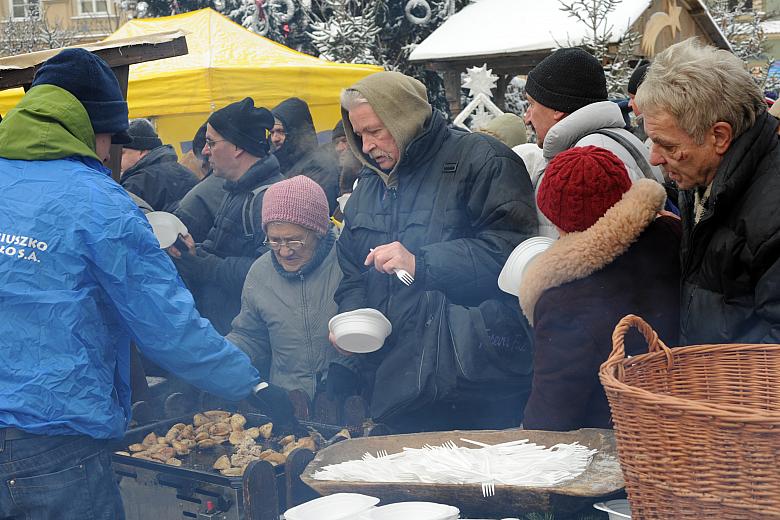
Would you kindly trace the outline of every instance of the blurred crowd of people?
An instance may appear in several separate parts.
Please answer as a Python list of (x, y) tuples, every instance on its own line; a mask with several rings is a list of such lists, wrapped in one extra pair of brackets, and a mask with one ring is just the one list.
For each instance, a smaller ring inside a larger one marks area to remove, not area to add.
[[(89, 462), (84, 483), (97, 509), (121, 508), (109, 482), (98, 477), (107, 468), (104, 440), (122, 436), (129, 419), (129, 342), (134, 340), (145, 359), (169, 374), (230, 401), (256, 397), (261, 380), (271, 385), (255, 406), (285, 407), (285, 392), (298, 390), (314, 401), (320, 393), (335, 403), (357, 394), (369, 403), (368, 415), (398, 432), (523, 427), (550, 430), (612, 427), (609, 408), (597, 371), (610, 352), (613, 327), (627, 313), (642, 316), (667, 344), (780, 343), (780, 214), (774, 201), (780, 188), (778, 123), (742, 62), (732, 54), (688, 40), (674, 45), (636, 69), (629, 85), (630, 105), (641, 126), (628, 125), (619, 105), (608, 99), (603, 66), (585, 50), (563, 47), (540, 62), (528, 75), (526, 118), (504, 114), (476, 133), (454, 127), (430, 103), (423, 83), (397, 72), (376, 72), (342, 91), (341, 116), (326, 143), (320, 145), (307, 102), (290, 97), (269, 110), (247, 98), (214, 111), (194, 136), (191, 150), (180, 159), (146, 119), (127, 121), (127, 106), (112, 72), (102, 60), (83, 50), (66, 50), (43, 64), (22, 101), (0, 124), (0, 263), (0, 351), (0, 443), (21, 442), (19, 449), (0, 451), (0, 476), (34, 487), (43, 474)], [(327, 326), (333, 315), (366, 308), (377, 309), (392, 323), (392, 332), (377, 352), (357, 355), (337, 348)], [(555, 241), (526, 268), (517, 298), (498, 289), (498, 276), (514, 248), (539, 235)], [(141, 211), (174, 213), (189, 231), (162, 251)], [(104, 166), (111, 142), (123, 144), (120, 183), (113, 182)], [(0, 518), (25, 510), (0, 489)], [(75, 479), (48, 495), (51, 508), (65, 499)], [(26, 473), (13, 463), (20, 455), (41, 459)], [(627, 342), (628, 355), (648, 350), (638, 335)], [(408, 285), (394, 275), (402, 269), (415, 280)], [(526, 143), (526, 124), (536, 135), (536, 143)]]

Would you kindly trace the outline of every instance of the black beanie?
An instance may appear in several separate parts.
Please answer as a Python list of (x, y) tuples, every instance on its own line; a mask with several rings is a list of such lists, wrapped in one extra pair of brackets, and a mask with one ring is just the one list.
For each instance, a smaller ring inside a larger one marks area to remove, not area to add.
[(145, 119), (136, 119), (130, 122), (128, 133), (132, 141), (124, 145), (125, 148), (137, 150), (151, 150), (162, 146), (162, 142), (155, 131), (151, 123)]
[(64, 50), (46, 61), (37, 71), (32, 82), (32, 87), (43, 84), (54, 85), (70, 92), (86, 109), (95, 134), (108, 133), (113, 135), (112, 142), (116, 144), (124, 144), (130, 141), (126, 132), (129, 126), (128, 119), (128, 107), (115, 74), (104, 60), (91, 52), (78, 48)]
[(636, 94), (639, 87), (643, 82), (648, 69), (650, 65), (648, 62), (637, 67), (632, 74), (629, 80), (627, 88), (628, 93), (634, 95)]
[(597, 102), (607, 100), (606, 80), (603, 68), (596, 58), (585, 50), (577, 48), (563, 48), (557, 50), (543, 60), (531, 70), (527, 77), (526, 88), (526, 93), (543, 106), (565, 113), (571, 113), (587, 105)]
[(331, 140), (334, 141), (341, 137), (345, 137), (345, 131), (343, 121), (340, 119), (332, 131), (331, 136)]
[(268, 155), (269, 146), (267, 134), (274, 127), (274, 115), (264, 107), (255, 108), (253, 98), (247, 97), (241, 101), (233, 103), (215, 112), (209, 117), (208, 122), (216, 131), (228, 141), (238, 147), (257, 157), (263, 157)]
[(201, 158), (203, 149), (205, 147), (206, 139), (207, 124), (205, 122), (197, 131), (194, 137), (192, 142), (193, 152), (197, 158)]

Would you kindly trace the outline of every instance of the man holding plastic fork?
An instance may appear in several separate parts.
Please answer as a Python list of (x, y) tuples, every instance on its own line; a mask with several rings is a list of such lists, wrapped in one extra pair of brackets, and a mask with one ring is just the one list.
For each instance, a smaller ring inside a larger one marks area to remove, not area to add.
[(524, 323), (512, 300), (504, 299), (496, 284), (499, 271), (516, 244), (536, 233), (537, 225), (530, 181), (523, 163), (504, 145), (491, 137), (458, 131), (448, 127), (445, 118), (428, 104), (426, 88), (419, 81), (395, 72), (383, 72), (369, 76), (343, 92), (341, 102), (346, 139), (351, 150), (363, 164), (358, 185), (345, 209), (345, 225), (337, 246), (344, 277), (335, 296), (340, 313), (367, 307), (382, 311), (394, 327), (381, 350), (360, 356), (371, 400), (371, 416), (403, 432), (459, 428), (499, 428), (519, 424), (530, 371), (530, 346)]

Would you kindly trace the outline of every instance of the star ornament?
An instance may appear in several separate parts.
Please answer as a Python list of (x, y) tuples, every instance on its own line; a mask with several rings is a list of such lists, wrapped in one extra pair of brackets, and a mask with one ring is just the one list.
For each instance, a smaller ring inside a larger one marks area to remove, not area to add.
[(469, 89), (469, 94), (472, 98), (481, 93), (492, 98), (491, 90), (495, 88), (498, 77), (492, 73), (492, 69), (487, 69), (487, 63), (480, 67), (472, 67), (467, 69), (466, 74), (466, 78), (462, 87)]

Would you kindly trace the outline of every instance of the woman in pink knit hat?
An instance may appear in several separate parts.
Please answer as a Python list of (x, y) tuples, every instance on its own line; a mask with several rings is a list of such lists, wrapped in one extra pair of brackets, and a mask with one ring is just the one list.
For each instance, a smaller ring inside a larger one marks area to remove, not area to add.
[[(338, 379), (355, 384), (357, 377), (349, 368), (351, 361), (337, 352), (328, 341), (328, 320), (338, 312), (333, 296), (342, 276), (336, 256), (335, 236), (330, 227), (328, 202), (325, 193), (317, 183), (305, 176), (297, 176), (274, 184), (265, 192), (262, 207), (262, 225), (270, 251), (255, 261), (244, 284), (241, 311), (234, 320), (228, 339), (247, 353), (260, 372), (266, 376), (271, 384), (287, 390), (304, 390), (311, 400), (327, 379), (329, 371), (335, 372)], [(352, 393), (357, 388), (345, 388), (344, 393)]]
[[(669, 345), (678, 340), (680, 270), (679, 261), (680, 224), (678, 218), (661, 215), (666, 196), (663, 186), (654, 180), (644, 179), (632, 183), (623, 162), (607, 149), (589, 146), (574, 148), (559, 154), (548, 165), (537, 195), (538, 209), (559, 229), (561, 238), (527, 265), (520, 291), (521, 308), (534, 329), (534, 373), (531, 392), (522, 423), (528, 429), (567, 431), (586, 427), (611, 428), (611, 415), (605, 394), (598, 378), (598, 369), (611, 351), (611, 334), (618, 321), (627, 314), (636, 314), (647, 320)], [(629, 337), (626, 346), (627, 354), (634, 355), (647, 350), (647, 344), (635, 337)]]

